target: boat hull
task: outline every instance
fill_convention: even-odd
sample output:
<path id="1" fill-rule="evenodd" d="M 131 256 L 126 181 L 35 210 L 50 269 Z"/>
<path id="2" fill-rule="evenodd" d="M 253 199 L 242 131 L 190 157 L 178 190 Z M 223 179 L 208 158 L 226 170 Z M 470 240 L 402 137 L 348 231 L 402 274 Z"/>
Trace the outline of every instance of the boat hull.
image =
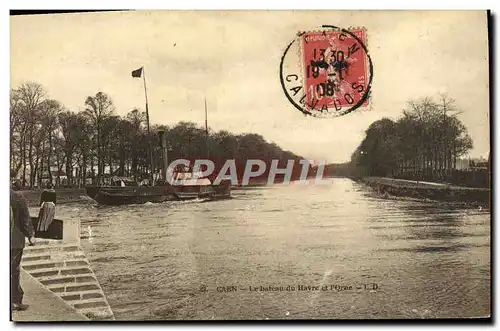
<path id="1" fill-rule="evenodd" d="M 86 194 L 100 204 L 105 205 L 118 205 L 139 204 L 143 204 L 148 202 L 155 203 L 160 203 L 165 201 L 169 198 L 170 194 L 167 187 L 163 186 L 147 187 L 118 187 L 90 186 L 86 188 Z"/>
<path id="2" fill-rule="evenodd" d="M 213 185 L 209 192 L 199 192 L 187 190 L 186 187 L 167 186 L 141 187 L 140 186 L 134 187 L 90 186 L 86 187 L 86 194 L 98 203 L 102 205 L 116 205 L 143 204 L 148 202 L 155 203 L 159 203 L 172 200 L 186 200 L 201 199 L 210 201 L 231 198 L 231 185 L 221 185 L 219 186 Z"/>

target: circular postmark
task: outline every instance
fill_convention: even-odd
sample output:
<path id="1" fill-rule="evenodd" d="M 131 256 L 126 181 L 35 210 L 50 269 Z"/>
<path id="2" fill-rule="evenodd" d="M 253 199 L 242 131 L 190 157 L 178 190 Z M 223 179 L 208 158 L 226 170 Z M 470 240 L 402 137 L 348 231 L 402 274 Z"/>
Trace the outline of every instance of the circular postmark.
<path id="1" fill-rule="evenodd" d="M 373 68 L 371 59 L 366 46 L 366 30 L 362 28 L 342 29 L 338 27 L 324 24 L 321 29 L 308 32 L 299 32 L 286 48 L 280 62 L 280 79 L 283 90 L 288 100 L 299 110 L 305 114 L 317 117 L 334 117 L 347 114 L 362 106 L 368 106 L 370 90 L 373 77 Z"/>

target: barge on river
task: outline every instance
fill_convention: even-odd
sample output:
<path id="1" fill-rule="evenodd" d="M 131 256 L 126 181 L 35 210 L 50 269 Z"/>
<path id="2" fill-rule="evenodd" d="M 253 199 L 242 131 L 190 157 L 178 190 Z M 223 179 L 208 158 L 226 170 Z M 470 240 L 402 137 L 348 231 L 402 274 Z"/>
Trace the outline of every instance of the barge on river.
<path id="1" fill-rule="evenodd" d="M 200 199 L 210 201 L 231 198 L 231 183 L 228 181 L 224 181 L 219 185 L 213 185 L 208 178 L 195 178 L 191 172 L 181 172 L 174 175 L 173 184 L 168 184 L 153 186 L 90 186 L 86 187 L 86 194 L 101 205 L 114 205 L 143 204 L 147 202 L 158 203 L 169 201 Z"/>
<path id="2" fill-rule="evenodd" d="M 116 205 L 143 204 L 147 202 L 155 203 L 159 203 L 167 201 L 184 200 L 201 199 L 207 201 L 223 199 L 227 199 L 231 197 L 231 182 L 227 180 L 222 181 L 219 185 L 214 185 L 209 178 L 204 178 L 192 171 L 185 169 L 173 173 L 170 182 L 167 179 L 168 164 L 166 143 L 164 132 L 160 130 L 159 134 L 160 140 L 163 149 L 162 184 L 151 186 L 141 186 L 136 183 L 130 186 L 86 186 L 86 194 L 101 205 Z"/>
<path id="3" fill-rule="evenodd" d="M 86 187 L 86 194 L 101 205 L 115 205 L 142 204 L 147 202 L 158 203 L 170 200 L 181 200 L 200 199 L 209 200 L 226 199 L 231 197 L 231 183 L 228 181 L 222 181 L 219 185 L 215 185 L 207 178 L 201 178 L 188 170 L 174 172 L 170 183 L 167 179 L 168 162 L 166 137 L 164 131 L 159 131 L 159 138 L 163 153 L 162 176 L 162 183 L 155 185 L 152 177 L 151 182 L 152 186 L 141 186 L 136 183 L 130 186 L 90 186 Z M 146 109 L 146 117 L 148 134 L 150 131 L 149 117 L 145 76 L 143 74 L 145 91 Z M 151 178 L 154 167 L 152 147 L 150 142 L 149 151 L 150 154 Z M 144 71 L 143 66 L 141 68 L 132 72 L 132 77 L 141 77 Z M 207 106 L 205 97 L 205 127 L 208 140 Z M 208 154 L 208 142 L 207 144 L 207 156 Z"/>

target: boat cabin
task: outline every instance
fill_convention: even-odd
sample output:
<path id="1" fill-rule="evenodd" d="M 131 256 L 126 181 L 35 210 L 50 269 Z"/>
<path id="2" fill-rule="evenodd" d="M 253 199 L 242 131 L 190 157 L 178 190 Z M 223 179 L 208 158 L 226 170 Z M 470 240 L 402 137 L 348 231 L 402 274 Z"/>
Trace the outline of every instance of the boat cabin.
<path id="1" fill-rule="evenodd" d="M 195 187 L 204 186 L 209 186 L 212 184 L 208 178 L 202 178 L 200 177 L 201 173 L 196 174 L 192 172 L 175 172 L 173 175 L 172 181 L 172 185 L 177 186 L 197 186 Z"/>

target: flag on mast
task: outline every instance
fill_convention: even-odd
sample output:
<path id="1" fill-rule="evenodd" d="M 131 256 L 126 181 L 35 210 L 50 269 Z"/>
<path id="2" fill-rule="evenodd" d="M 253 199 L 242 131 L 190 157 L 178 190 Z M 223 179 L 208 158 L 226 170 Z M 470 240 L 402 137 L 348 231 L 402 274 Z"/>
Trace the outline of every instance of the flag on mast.
<path id="1" fill-rule="evenodd" d="M 143 67 L 140 68 L 132 71 L 132 77 L 135 78 L 140 78 L 142 74 L 143 68 Z"/>

